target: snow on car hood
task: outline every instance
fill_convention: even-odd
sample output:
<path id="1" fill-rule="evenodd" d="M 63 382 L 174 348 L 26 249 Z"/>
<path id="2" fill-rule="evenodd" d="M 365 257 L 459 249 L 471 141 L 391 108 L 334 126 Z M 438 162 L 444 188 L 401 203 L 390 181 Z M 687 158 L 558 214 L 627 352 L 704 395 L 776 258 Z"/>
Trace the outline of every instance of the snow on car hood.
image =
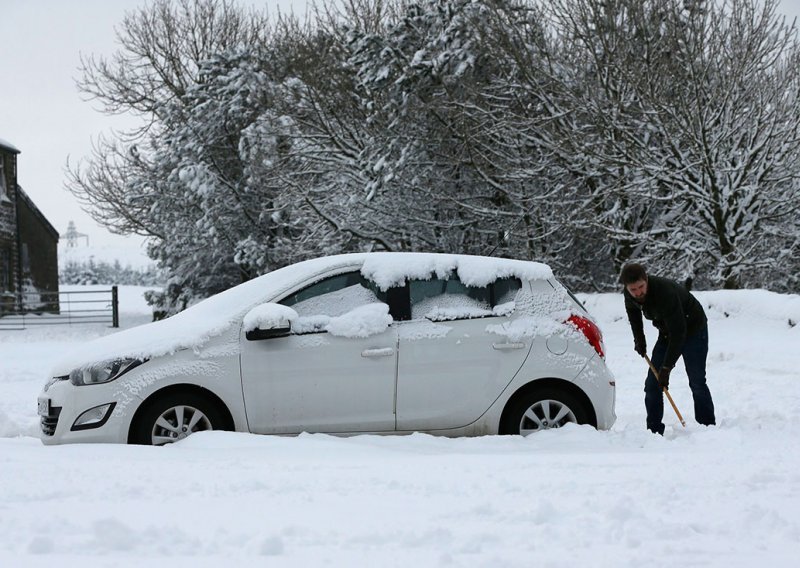
<path id="1" fill-rule="evenodd" d="M 472 256 L 429 253 L 357 253 L 324 257 L 305 261 L 276 270 L 213 296 L 169 318 L 99 338 L 76 348 L 56 363 L 50 376 L 62 376 L 77 368 L 98 362 L 124 357 L 151 358 L 169 354 L 181 349 L 200 349 L 211 339 L 221 335 L 234 326 L 239 326 L 245 314 L 258 304 L 270 301 L 297 285 L 340 269 L 361 267 L 362 274 L 384 289 L 403 283 L 406 278 L 428 278 L 433 274 L 441 278 L 454 271 L 465 284 L 473 286 L 484 286 L 496 279 L 514 276 L 524 280 L 547 279 L 553 276 L 551 269 L 545 264 L 514 260 Z"/>

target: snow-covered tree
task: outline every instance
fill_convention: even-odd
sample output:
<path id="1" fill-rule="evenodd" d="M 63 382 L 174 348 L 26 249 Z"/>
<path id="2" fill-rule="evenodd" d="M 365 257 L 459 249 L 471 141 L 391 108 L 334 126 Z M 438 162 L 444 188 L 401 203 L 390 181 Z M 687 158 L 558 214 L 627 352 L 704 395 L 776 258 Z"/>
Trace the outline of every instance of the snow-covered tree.
<path id="1" fill-rule="evenodd" d="M 123 266 L 118 259 L 112 263 L 101 260 L 97 261 L 93 258 L 82 260 L 68 260 L 59 271 L 59 283 L 69 285 L 79 284 L 84 285 L 94 284 L 109 285 L 158 286 L 162 286 L 166 279 L 163 273 L 152 266 L 145 268 L 135 268 L 129 265 Z"/>
<path id="2" fill-rule="evenodd" d="M 150 236 L 149 254 L 171 275 L 164 294 L 155 301 L 167 312 L 256 275 L 310 256 L 362 250 L 429 250 L 509 256 L 547 261 L 577 289 L 613 287 L 620 264 L 636 258 L 674 276 L 693 274 L 702 285 L 723 286 L 757 285 L 790 290 L 798 286 L 798 68 L 797 34 L 776 16 L 774 2 L 655 0 L 395 0 L 357 0 L 317 5 L 305 23 L 291 17 L 271 21 L 225 0 L 160 0 L 127 16 L 120 29 L 120 52 L 110 60 L 86 59 L 80 87 L 112 112 L 137 112 L 146 120 L 141 130 L 99 140 L 94 155 L 71 169 L 70 187 L 99 221 L 114 230 Z M 777 259 L 779 268 L 767 274 L 762 268 Z"/>
<path id="3" fill-rule="evenodd" d="M 675 274 L 697 273 L 704 283 L 732 288 L 760 280 L 762 270 L 776 261 L 783 267 L 794 252 L 789 239 L 771 255 L 757 254 L 768 240 L 781 240 L 778 234 L 797 234 L 800 114 L 798 95 L 800 63 L 796 31 L 777 15 L 775 1 L 684 2 L 676 0 L 627 1 L 565 0 L 554 4 L 553 13 L 587 73 L 585 86 L 576 103 L 590 132 L 586 155 L 601 167 L 602 177 L 611 180 L 608 235 L 639 246 L 631 251 Z"/>
<path id="4" fill-rule="evenodd" d="M 543 26 L 537 10 L 520 2 L 502 1 L 450 2 L 427 0 L 408 4 L 381 32 L 351 35 L 349 63 L 359 79 L 358 86 L 370 110 L 369 123 L 380 125 L 373 147 L 373 169 L 383 175 L 370 187 L 370 197 L 379 189 L 382 199 L 392 202 L 392 196 L 401 196 L 399 207 L 405 218 L 414 222 L 411 245 L 457 252 L 484 253 L 490 252 L 539 259 L 555 246 L 568 247 L 567 239 L 550 238 L 562 218 L 553 215 L 557 191 L 553 181 L 552 155 L 543 125 L 545 115 L 536 99 L 520 88 L 520 75 L 531 73 L 526 64 L 541 65 Z"/>

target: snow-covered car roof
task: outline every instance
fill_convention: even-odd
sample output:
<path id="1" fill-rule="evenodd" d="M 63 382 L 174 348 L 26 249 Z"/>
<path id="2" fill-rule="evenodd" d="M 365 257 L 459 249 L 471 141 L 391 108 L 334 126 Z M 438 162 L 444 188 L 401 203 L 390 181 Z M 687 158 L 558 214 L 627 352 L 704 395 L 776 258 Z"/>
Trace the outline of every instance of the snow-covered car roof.
<path id="1" fill-rule="evenodd" d="M 554 276 L 549 266 L 535 262 L 474 256 L 431 253 L 401 253 L 380 252 L 337 255 L 303 261 L 271 272 L 215 295 L 167 319 L 126 330 L 91 341 L 74 350 L 58 362 L 52 372 L 53 376 L 64 376 L 72 370 L 88 364 L 124 357 L 150 358 L 169 354 L 181 349 L 199 349 L 210 340 L 235 327 L 238 335 L 238 327 L 247 311 L 259 304 L 276 298 L 300 283 L 343 269 L 360 267 L 362 274 L 383 289 L 402 284 L 407 279 L 426 279 L 434 275 L 441 278 L 455 272 L 463 283 L 470 286 L 484 286 L 499 278 L 516 277 L 525 280 L 549 279 Z"/>

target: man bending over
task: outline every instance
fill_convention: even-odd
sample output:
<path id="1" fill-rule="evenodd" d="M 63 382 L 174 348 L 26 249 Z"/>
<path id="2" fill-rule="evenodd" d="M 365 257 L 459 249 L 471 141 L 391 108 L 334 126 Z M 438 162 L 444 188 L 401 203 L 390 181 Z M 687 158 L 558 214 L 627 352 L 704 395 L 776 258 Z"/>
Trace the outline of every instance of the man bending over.
<path id="1" fill-rule="evenodd" d="M 700 303 L 685 287 L 670 279 L 648 275 L 641 264 L 626 264 L 621 272 L 620 281 L 624 286 L 625 307 L 634 338 L 634 349 L 642 358 L 646 355 L 647 349 L 642 317 L 652 321 L 659 333 L 651 358 L 654 367 L 660 371 L 658 379 L 650 369 L 645 381 L 645 403 L 647 415 L 647 428 L 654 433 L 663 434 L 665 427 L 663 423 L 663 390 L 669 387 L 670 374 L 679 357 L 683 358 L 694 401 L 695 420 L 706 426 L 715 424 L 714 404 L 706 382 L 706 362 L 708 350 L 707 317 Z"/>

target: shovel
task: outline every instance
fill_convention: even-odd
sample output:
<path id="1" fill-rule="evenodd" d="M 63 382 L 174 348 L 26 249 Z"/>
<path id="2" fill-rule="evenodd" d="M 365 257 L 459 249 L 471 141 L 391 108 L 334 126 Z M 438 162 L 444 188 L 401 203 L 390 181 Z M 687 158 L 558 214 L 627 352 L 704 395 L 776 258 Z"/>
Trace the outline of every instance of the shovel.
<path id="1" fill-rule="evenodd" d="M 675 404 L 667 388 L 663 386 L 663 391 L 670 403 L 683 427 L 686 427 L 686 424 Z M 649 357 L 645 353 L 644 357 L 650 367 L 656 379 L 658 380 L 659 374 L 652 363 Z"/>

